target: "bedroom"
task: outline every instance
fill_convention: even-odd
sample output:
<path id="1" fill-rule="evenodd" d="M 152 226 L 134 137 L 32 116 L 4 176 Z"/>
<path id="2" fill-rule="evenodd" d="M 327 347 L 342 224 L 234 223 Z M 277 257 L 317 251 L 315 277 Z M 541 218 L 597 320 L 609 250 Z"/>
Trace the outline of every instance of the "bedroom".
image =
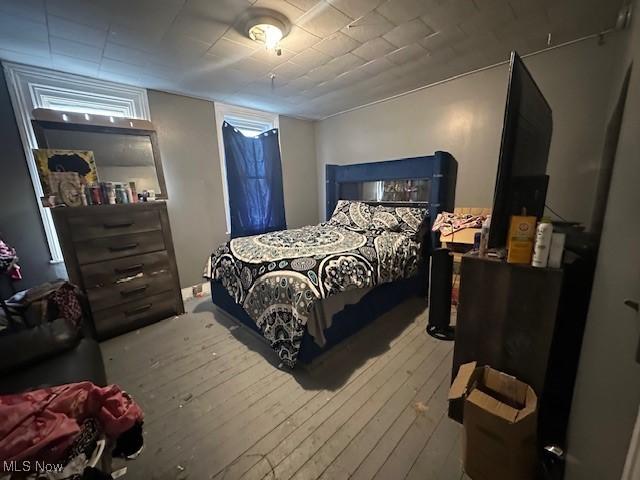
<path id="1" fill-rule="evenodd" d="M 627 1 L 303 0 L 165 0 L 159 1 L 3 0 L 0 4 L 0 133 L 2 152 L 0 237 L 19 259 L 2 275 L 2 299 L 62 277 L 78 285 L 83 321 L 91 331 L 61 341 L 57 322 L 32 325 L 33 307 L 2 317 L 2 395 L 84 380 L 119 385 L 144 411 L 144 451 L 134 460 L 114 463 L 113 472 L 126 465 L 128 478 L 464 478 L 465 428 L 446 415 L 454 352 L 463 342 L 438 341 L 424 331 L 433 315 L 434 271 L 438 237 L 424 229 L 442 210 L 494 207 L 509 81 L 509 54 L 517 51 L 552 111 L 554 125 L 547 162 L 546 217 L 580 224 L 601 237 L 580 361 L 569 380 L 575 384 L 560 454 L 539 452 L 552 478 L 635 478 L 638 401 L 636 352 L 638 339 L 637 217 L 630 207 L 638 204 L 638 70 L 628 66 L 638 61 L 638 20 Z M 86 202 L 117 204 L 46 208 L 35 148 L 91 152 L 98 181 L 116 187 L 82 192 Z M 240 254 L 211 283 L 202 276 L 207 259 L 232 237 L 235 244 L 215 260 L 233 251 Z M 137 144 L 143 156 L 134 173 L 117 173 L 126 164 L 101 162 L 115 145 L 120 159 Z M 249 35 L 249 28 L 265 23 L 279 28 L 283 36 L 270 50 Z M 533 301 L 535 291 L 522 288 L 523 309 L 552 305 L 553 300 Z M 241 170 L 255 157 L 269 167 L 254 178 Z M 245 236 L 283 230 L 299 233 L 267 235 L 260 251 Z M 462 278 L 451 302 L 455 315 L 459 298 L 472 294 Z M 340 263 L 340 253 L 357 249 L 360 263 Z M 273 297 L 251 288 L 258 279 L 271 286 Z M 338 200 L 364 200 L 335 211 Z M 278 286 L 284 271 L 291 284 L 279 291 Z M 276 294 L 288 296 L 287 302 L 271 302 Z M 107 134 L 123 143 L 98 141 Z M 252 313 L 247 297 L 261 308 Z M 470 341 L 482 343 L 480 331 Z"/>

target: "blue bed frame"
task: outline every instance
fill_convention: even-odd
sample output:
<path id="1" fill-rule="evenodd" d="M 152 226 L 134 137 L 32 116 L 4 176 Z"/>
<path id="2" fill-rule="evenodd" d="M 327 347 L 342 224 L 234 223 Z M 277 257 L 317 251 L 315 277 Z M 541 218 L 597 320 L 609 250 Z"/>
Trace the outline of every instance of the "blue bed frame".
<path id="1" fill-rule="evenodd" d="M 430 192 L 428 204 L 430 215 L 428 225 L 430 227 L 438 213 L 444 211 L 452 211 L 454 206 L 457 169 L 457 162 L 449 153 L 437 151 L 434 155 L 379 162 L 339 166 L 333 165 L 326 165 L 326 206 L 327 218 L 330 217 L 339 199 L 341 183 L 347 183 L 384 180 L 417 179 L 430 179 Z M 303 335 L 298 361 L 307 364 L 382 315 L 412 297 L 428 298 L 430 254 L 434 240 L 430 228 L 426 228 L 422 235 L 422 260 L 416 276 L 398 281 L 377 286 L 364 296 L 358 303 L 349 306 L 334 315 L 331 327 L 325 331 L 326 345 L 320 348 L 308 332 Z M 261 334 L 260 329 L 242 307 L 236 303 L 223 286 L 218 281 L 211 281 L 211 291 L 213 303 L 249 328 Z M 392 203 L 384 203 L 388 205 L 396 205 Z"/>

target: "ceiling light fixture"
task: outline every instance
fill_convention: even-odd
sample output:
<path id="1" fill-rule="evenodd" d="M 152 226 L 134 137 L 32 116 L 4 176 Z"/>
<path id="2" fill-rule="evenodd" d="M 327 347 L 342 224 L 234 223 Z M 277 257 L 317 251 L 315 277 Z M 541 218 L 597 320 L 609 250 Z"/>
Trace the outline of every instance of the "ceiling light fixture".
<path id="1" fill-rule="evenodd" d="M 244 24 L 245 25 L 244 32 L 250 39 L 264 46 L 268 51 L 272 51 L 281 56 L 281 51 L 278 47 L 280 41 L 289 33 L 290 27 L 288 20 L 283 16 L 277 12 L 263 9 L 257 9 L 250 12 L 249 17 Z"/>

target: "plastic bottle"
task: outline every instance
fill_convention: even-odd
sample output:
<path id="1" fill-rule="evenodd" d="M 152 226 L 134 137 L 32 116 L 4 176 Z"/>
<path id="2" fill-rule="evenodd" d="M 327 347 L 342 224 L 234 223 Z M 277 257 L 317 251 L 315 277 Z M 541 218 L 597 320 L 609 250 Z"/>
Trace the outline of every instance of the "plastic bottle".
<path id="1" fill-rule="evenodd" d="M 566 235 L 563 233 L 553 233 L 551 240 L 549 257 L 548 264 L 549 268 L 560 268 L 562 265 L 562 260 Z"/>
<path id="2" fill-rule="evenodd" d="M 488 247 L 488 240 L 490 228 L 490 215 L 485 220 L 482 225 L 480 234 L 481 234 L 480 238 L 480 242 L 478 254 L 480 257 L 484 257 L 487 255 Z"/>
<path id="3" fill-rule="evenodd" d="M 551 240 L 553 231 L 553 227 L 549 219 L 543 217 L 539 223 L 536 231 L 536 235 L 533 258 L 532 259 L 532 266 L 539 268 L 543 268 L 547 267 L 549 256 Z"/>

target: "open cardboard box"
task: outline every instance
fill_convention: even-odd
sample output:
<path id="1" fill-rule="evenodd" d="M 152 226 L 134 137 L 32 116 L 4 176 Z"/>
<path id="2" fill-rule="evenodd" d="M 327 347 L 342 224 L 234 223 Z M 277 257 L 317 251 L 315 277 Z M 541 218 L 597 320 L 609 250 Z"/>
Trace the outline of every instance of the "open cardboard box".
<path id="1" fill-rule="evenodd" d="M 535 478 L 536 459 L 537 396 L 531 387 L 513 377 L 493 369 L 489 366 L 477 367 L 476 361 L 461 366 L 449 392 L 449 399 L 453 413 L 452 418 L 462 422 L 464 426 L 464 439 L 463 460 L 465 472 L 474 480 L 527 480 Z"/>

